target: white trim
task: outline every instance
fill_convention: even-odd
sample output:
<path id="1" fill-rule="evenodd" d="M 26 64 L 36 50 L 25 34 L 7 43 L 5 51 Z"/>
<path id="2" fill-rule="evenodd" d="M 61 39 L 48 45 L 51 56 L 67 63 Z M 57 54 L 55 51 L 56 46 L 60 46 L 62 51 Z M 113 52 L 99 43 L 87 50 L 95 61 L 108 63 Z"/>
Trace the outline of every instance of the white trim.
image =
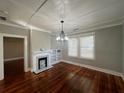
<path id="1" fill-rule="evenodd" d="M 124 82 L 124 75 L 122 75 L 122 78 Z"/>
<path id="2" fill-rule="evenodd" d="M 27 37 L 25 37 L 24 40 L 24 71 L 27 72 L 28 72 L 28 44 Z"/>
<path id="3" fill-rule="evenodd" d="M 27 68 L 27 72 L 31 71 L 31 68 Z"/>
<path id="4" fill-rule="evenodd" d="M 3 80 L 5 78 L 2 76 L 0 76 L 0 80 Z"/>
<path id="5" fill-rule="evenodd" d="M 24 38 L 24 70 L 25 72 L 29 71 L 28 68 L 28 58 L 27 51 L 28 53 L 27 44 L 27 36 L 22 36 L 18 35 L 8 34 L 0 33 L 0 72 L 1 70 L 0 75 L 0 80 L 3 79 L 4 79 L 4 63 L 3 59 L 4 61 L 3 52 L 3 47 L 4 49 L 3 44 L 3 37 L 11 37 L 20 38 Z"/>
<path id="6" fill-rule="evenodd" d="M 0 80 L 4 79 L 4 70 L 3 57 L 3 42 L 2 44 L 3 40 L 3 37 L 1 33 L 0 35 Z"/>
<path id="7" fill-rule="evenodd" d="M 0 20 L 0 24 L 13 27 L 24 29 L 29 29 L 27 28 L 26 27 L 15 24 L 14 23 L 6 22 Z"/>
<path id="8" fill-rule="evenodd" d="M 115 20 L 115 19 L 103 22 L 104 23 L 97 23 L 96 25 L 92 26 L 92 25 L 84 29 L 83 28 L 79 29 L 82 31 L 78 31 L 76 32 L 77 31 L 71 32 L 67 32 L 69 36 L 70 35 L 76 34 L 89 31 L 97 30 L 110 27 L 114 26 L 121 25 L 124 23 L 124 16 L 122 17 L 121 17 Z M 1 24 L 5 25 L 19 28 L 24 29 L 32 29 L 28 27 L 27 27 L 15 22 L 15 24 L 10 22 L 9 22 L 0 21 L 0 25 Z M 33 29 L 33 30 L 45 32 L 50 33 L 52 33 L 52 31 L 51 31 L 44 29 L 38 28 L 40 29 Z M 97 26 L 97 24 L 100 24 L 102 26 Z M 115 21 L 119 21 L 118 22 L 114 22 Z M 53 34 L 53 35 L 57 35 L 55 34 L 57 33 Z M 109 22 L 113 22 L 113 23 L 111 23 Z M 111 24 L 108 24 L 109 23 Z M 53 33 L 54 33 L 55 32 L 53 32 Z"/>
<path id="9" fill-rule="evenodd" d="M 122 76 L 121 76 L 124 82 L 124 73 L 122 73 Z"/>
<path id="10" fill-rule="evenodd" d="M 9 22 L 5 22 L 0 20 L 0 24 L 13 27 L 24 29 L 26 30 L 31 29 L 32 29 L 31 26 L 29 27 L 18 24 L 11 23 Z M 49 33 L 51 33 L 51 31 L 47 31 L 49 30 L 38 28 L 40 29 L 34 29 L 32 30 L 39 31 Z"/>
<path id="11" fill-rule="evenodd" d="M 1 33 L 3 37 L 7 37 L 20 38 L 27 38 L 27 36 L 16 35 L 12 34 L 7 34 Z"/>
<path id="12" fill-rule="evenodd" d="M 103 29 L 116 26 L 124 24 L 122 23 L 124 22 L 120 22 L 118 23 L 106 25 L 95 27 L 84 29 L 80 29 L 80 30 L 76 32 L 72 32 L 68 33 L 68 35 L 72 35 L 79 34 L 83 32 L 83 33 L 87 32 L 91 32 L 91 31 Z"/>
<path id="13" fill-rule="evenodd" d="M 61 62 L 63 62 L 75 65 L 88 68 L 91 69 L 102 72 L 114 75 L 118 76 L 123 77 L 123 74 L 119 72 L 114 71 L 107 69 L 105 69 L 93 66 L 89 65 L 81 64 L 82 63 L 77 63 L 65 60 L 61 60 Z"/>
<path id="14" fill-rule="evenodd" d="M 120 22 L 113 24 L 106 25 L 93 27 L 89 27 L 85 29 L 81 29 L 78 31 L 76 31 L 66 32 L 69 38 L 70 37 L 76 37 L 74 36 L 82 33 L 85 33 L 92 32 L 96 30 L 105 29 L 111 27 L 122 25 L 124 22 L 124 21 L 122 22 Z M 51 37 L 52 36 L 55 37 L 56 35 L 56 33 L 52 33 Z"/>
<path id="15" fill-rule="evenodd" d="M 57 60 L 59 61 L 56 61 L 50 64 L 54 65 L 60 62 L 61 62 L 61 60 Z"/>
<path id="16" fill-rule="evenodd" d="M 17 60 L 24 59 L 24 57 L 15 57 L 17 58 L 12 58 L 4 59 L 5 62 L 10 61 Z"/>

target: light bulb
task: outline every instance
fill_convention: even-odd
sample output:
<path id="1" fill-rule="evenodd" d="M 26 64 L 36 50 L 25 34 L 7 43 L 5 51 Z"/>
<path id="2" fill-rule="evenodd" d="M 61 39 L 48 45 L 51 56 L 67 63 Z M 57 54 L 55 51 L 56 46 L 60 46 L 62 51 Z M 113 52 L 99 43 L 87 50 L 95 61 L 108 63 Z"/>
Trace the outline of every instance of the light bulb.
<path id="1" fill-rule="evenodd" d="M 61 38 L 61 42 L 62 41 L 65 39 Z"/>
<path id="2" fill-rule="evenodd" d="M 59 35 L 56 39 L 57 41 L 60 40 L 60 36 Z"/>
<path id="3" fill-rule="evenodd" d="M 68 40 L 69 39 L 66 35 L 65 38 L 65 40 Z"/>

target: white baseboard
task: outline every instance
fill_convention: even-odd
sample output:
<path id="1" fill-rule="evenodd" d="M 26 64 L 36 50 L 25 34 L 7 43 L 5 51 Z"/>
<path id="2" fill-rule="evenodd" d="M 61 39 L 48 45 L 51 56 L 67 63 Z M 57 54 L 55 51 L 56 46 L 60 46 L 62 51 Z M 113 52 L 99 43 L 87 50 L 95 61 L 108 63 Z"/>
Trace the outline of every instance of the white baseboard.
<path id="1" fill-rule="evenodd" d="M 114 75 L 118 76 L 123 78 L 124 81 L 124 77 L 122 73 L 110 70 L 97 67 L 89 65 L 82 64 L 69 61 L 65 60 L 61 60 L 61 62 L 69 63 L 75 65 L 88 68 L 91 69 L 102 72 Z"/>
<path id="2" fill-rule="evenodd" d="M 33 68 L 29 70 L 31 71 L 32 72 L 33 72 Z"/>
<path id="3" fill-rule="evenodd" d="M 59 61 L 55 61 L 55 62 L 51 64 L 54 65 L 58 63 L 62 61 L 61 60 L 57 60 Z"/>
<path id="4" fill-rule="evenodd" d="M 24 72 L 28 72 L 31 71 L 31 68 L 26 68 L 28 69 Z"/>
<path id="5" fill-rule="evenodd" d="M 15 58 L 11 58 L 3 60 L 6 61 L 4 62 L 10 61 L 22 59 L 24 59 L 24 57 L 17 57 Z"/>
<path id="6" fill-rule="evenodd" d="M 5 77 L 0 77 L 0 80 L 3 80 L 4 78 Z"/>
<path id="7" fill-rule="evenodd" d="M 124 73 L 122 76 L 123 82 L 124 80 Z"/>

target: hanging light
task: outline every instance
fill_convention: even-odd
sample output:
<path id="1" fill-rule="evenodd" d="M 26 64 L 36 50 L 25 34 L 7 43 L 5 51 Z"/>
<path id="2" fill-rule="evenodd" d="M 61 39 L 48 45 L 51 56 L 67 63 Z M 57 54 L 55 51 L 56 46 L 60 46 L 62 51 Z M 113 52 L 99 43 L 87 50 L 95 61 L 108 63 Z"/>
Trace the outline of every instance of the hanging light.
<path id="1" fill-rule="evenodd" d="M 56 40 L 59 41 L 63 41 L 68 40 L 68 38 L 65 34 L 63 30 L 63 25 L 64 21 L 62 20 L 61 22 L 62 26 L 62 30 L 58 36 L 57 36 Z"/>

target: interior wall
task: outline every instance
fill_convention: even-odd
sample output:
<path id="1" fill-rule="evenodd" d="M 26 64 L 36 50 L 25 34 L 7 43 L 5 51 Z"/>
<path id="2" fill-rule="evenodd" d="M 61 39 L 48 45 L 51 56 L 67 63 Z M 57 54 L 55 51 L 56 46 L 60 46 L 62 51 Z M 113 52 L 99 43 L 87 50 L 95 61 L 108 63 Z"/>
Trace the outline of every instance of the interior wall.
<path id="1" fill-rule="evenodd" d="M 56 41 L 56 36 L 55 35 L 51 35 L 51 49 L 62 49 L 61 43 Z"/>
<path id="2" fill-rule="evenodd" d="M 68 56 L 68 44 L 66 43 L 63 48 L 63 59 L 68 61 L 77 62 L 77 63 L 89 65 L 99 67 L 105 69 L 114 70 L 112 71 L 122 72 L 122 26 L 113 26 L 115 27 L 111 27 L 98 30 L 93 31 L 91 32 L 95 32 L 95 59 L 93 60 L 83 59 L 71 57 Z M 79 33 L 82 34 L 84 33 Z"/>
<path id="3" fill-rule="evenodd" d="M 31 68 L 32 66 L 32 57 L 34 52 L 39 51 L 40 51 L 41 47 L 42 49 L 46 49 L 46 50 L 51 48 L 51 34 L 46 32 L 38 31 L 31 31 L 30 35 L 31 37 L 30 36 L 31 40 L 31 45 L 30 43 L 31 47 L 31 51 L 30 49 L 31 57 Z"/>
<path id="4" fill-rule="evenodd" d="M 38 31 L 32 31 L 31 34 L 31 44 L 32 50 L 31 48 L 32 52 L 37 51 L 39 51 L 41 48 L 46 49 L 50 49 L 51 47 L 51 37 L 50 33 Z"/>
<path id="5" fill-rule="evenodd" d="M 30 45 L 29 47 L 30 42 L 30 38 L 29 34 L 30 36 L 29 31 L 28 29 L 24 29 L 16 27 L 9 26 L 2 24 L 0 24 L 0 33 L 10 34 L 23 36 L 27 36 L 28 41 L 27 39 L 28 45 L 27 43 L 28 48 L 27 52 L 28 58 L 28 67 L 30 67 Z"/>
<path id="6" fill-rule="evenodd" d="M 52 36 L 51 34 L 51 49 L 55 49 L 58 48 L 55 36 Z"/>
<path id="7" fill-rule="evenodd" d="M 16 27 L 8 26 L 9 25 L 0 24 L 0 33 L 10 34 L 23 36 L 27 36 L 28 42 L 28 46 L 27 44 L 28 48 L 28 52 L 27 50 L 28 54 L 28 63 L 29 61 L 28 65 L 29 69 L 31 67 L 32 55 L 30 54 L 34 51 L 37 51 L 41 49 L 39 48 L 50 49 L 51 47 L 51 37 L 50 33 L 40 31 L 36 31 L 32 30 L 34 31 L 29 31 L 29 29 L 24 29 Z"/>
<path id="8" fill-rule="evenodd" d="M 24 39 L 20 38 L 4 37 L 4 59 L 5 61 L 10 59 L 17 58 L 24 58 Z"/>

